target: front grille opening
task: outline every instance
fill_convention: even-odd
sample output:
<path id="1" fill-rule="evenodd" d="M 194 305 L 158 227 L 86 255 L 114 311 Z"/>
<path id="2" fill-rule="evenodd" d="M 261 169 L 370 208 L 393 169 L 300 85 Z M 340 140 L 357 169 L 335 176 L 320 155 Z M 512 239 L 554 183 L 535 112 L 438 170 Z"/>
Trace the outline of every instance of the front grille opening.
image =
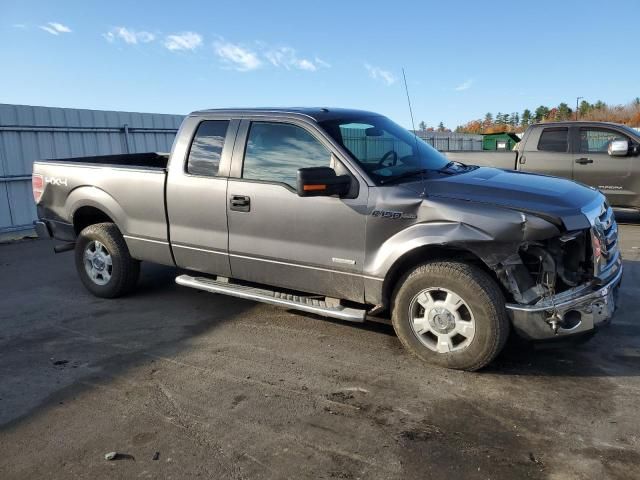
<path id="1" fill-rule="evenodd" d="M 589 231 L 581 231 L 571 232 L 558 238 L 551 239 L 533 246 L 528 245 L 520 250 L 520 256 L 534 283 L 543 288 L 547 295 L 552 293 L 559 293 L 584 283 L 593 277 L 593 264 Z"/>

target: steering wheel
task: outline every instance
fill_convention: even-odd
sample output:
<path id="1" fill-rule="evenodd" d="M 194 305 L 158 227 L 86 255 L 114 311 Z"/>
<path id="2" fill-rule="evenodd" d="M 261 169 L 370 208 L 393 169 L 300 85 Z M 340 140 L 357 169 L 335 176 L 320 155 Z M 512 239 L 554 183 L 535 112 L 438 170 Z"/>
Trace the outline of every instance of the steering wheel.
<path id="1" fill-rule="evenodd" d="M 380 168 L 388 166 L 394 166 L 397 164 L 398 158 L 398 153 L 393 150 L 389 150 L 391 151 L 386 152 L 379 161 L 378 163 L 378 167 Z M 393 156 L 392 160 L 390 165 L 385 165 L 384 162 L 391 156 Z"/>

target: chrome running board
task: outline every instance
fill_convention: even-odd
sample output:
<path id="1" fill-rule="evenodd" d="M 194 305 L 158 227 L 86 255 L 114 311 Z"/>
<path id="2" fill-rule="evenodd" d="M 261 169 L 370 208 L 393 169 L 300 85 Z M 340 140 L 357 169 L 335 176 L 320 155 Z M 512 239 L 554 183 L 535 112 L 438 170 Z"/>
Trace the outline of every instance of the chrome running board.
<path id="1" fill-rule="evenodd" d="M 303 311 L 337 319 L 354 322 L 365 322 L 366 310 L 346 307 L 339 304 L 330 304 L 326 301 L 315 296 L 299 296 L 271 290 L 235 284 L 228 281 L 220 281 L 203 277 L 193 277 L 189 275 L 181 275 L 176 278 L 176 283 L 180 285 L 210 292 L 223 294 Z"/>

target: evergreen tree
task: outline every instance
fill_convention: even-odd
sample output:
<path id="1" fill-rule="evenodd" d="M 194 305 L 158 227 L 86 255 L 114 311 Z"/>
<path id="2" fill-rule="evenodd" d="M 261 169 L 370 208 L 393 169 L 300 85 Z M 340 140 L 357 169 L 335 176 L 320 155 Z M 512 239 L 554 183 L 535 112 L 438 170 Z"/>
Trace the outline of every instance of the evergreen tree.
<path id="1" fill-rule="evenodd" d="M 494 121 L 492 113 L 488 112 L 485 115 L 484 119 L 482 122 L 482 126 L 483 130 L 487 129 L 493 126 Z"/>
<path id="2" fill-rule="evenodd" d="M 536 122 L 540 122 L 544 120 L 548 116 L 550 111 L 548 107 L 541 105 L 535 111 L 534 117 L 536 121 Z"/>
<path id="3" fill-rule="evenodd" d="M 444 125 L 442 121 L 438 124 L 438 129 L 436 129 L 440 132 L 444 132 L 446 130 Z"/>
<path id="4" fill-rule="evenodd" d="M 523 112 L 521 119 L 521 126 L 523 127 L 527 127 L 531 122 L 532 118 L 532 114 L 530 110 L 526 108 Z"/>
<path id="5" fill-rule="evenodd" d="M 419 124 L 419 127 L 420 131 L 426 131 L 427 127 L 426 123 L 423 121 L 422 120 Z"/>
<path id="6" fill-rule="evenodd" d="M 563 102 L 559 104 L 557 108 L 556 119 L 557 121 L 567 120 L 571 117 L 572 111 L 567 104 Z"/>
<path id="7" fill-rule="evenodd" d="M 593 107 L 588 101 L 584 100 L 582 100 L 579 105 L 579 110 L 578 108 L 579 114 L 580 116 L 584 116 L 588 114 L 589 112 Z"/>

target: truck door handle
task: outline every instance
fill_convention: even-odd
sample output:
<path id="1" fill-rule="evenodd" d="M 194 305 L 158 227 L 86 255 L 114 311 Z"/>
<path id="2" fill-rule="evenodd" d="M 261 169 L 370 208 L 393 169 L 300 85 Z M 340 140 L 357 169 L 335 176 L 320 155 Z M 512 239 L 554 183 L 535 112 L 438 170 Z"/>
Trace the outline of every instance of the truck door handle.
<path id="1" fill-rule="evenodd" d="M 581 164 L 588 164 L 593 163 L 593 159 L 583 157 L 576 160 L 575 161 L 576 163 Z"/>
<path id="2" fill-rule="evenodd" d="M 235 211 L 248 212 L 250 211 L 250 197 L 243 195 L 231 195 L 230 200 L 230 209 Z"/>

